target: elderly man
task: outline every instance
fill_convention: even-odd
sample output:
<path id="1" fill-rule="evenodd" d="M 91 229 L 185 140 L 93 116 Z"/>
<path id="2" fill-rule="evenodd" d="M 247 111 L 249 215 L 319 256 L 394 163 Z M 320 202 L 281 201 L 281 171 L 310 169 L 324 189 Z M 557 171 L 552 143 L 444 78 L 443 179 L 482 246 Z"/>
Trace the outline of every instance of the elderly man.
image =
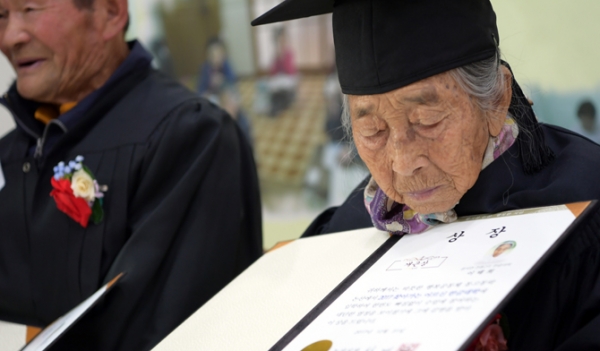
<path id="1" fill-rule="evenodd" d="M 539 124 L 528 101 L 515 80 L 507 63 L 500 60 L 499 39 L 495 15 L 489 0 L 287 0 L 252 23 L 262 24 L 333 12 L 333 30 L 340 84 L 345 97 L 345 119 L 358 151 L 371 173 L 339 208 L 330 209 L 318 217 L 306 232 L 306 236 L 372 226 L 398 235 L 423 233 L 431 226 L 456 220 L 457 216 L 567 203 L 600 198 L 600 182 L 596 179 L 600 165 L 600 147 L 579 135 L 558 127 Z M 509 350 L 600 350 L 600 215 L 596 214 L 581 226 L 507 304 L 503 311 L 511 330 L 507 337 Z M 473 345 L 478 350 L 488 350 L 482 345 Z"/>
<path id="2" fill-rule="evenodd" d="M 151 68 L 151 57 L 138 42 L 125 42 L 124 31 L 128 18 L 128 0 L 0 0 L 0 48 L 16 70 L 17 80 L 1 100 L 13 115 L 18 127 L 0 141 L 0 170 L 6 182 L 0 185 L 0 319 L 43 328 L 79 303 L 121 272 L 126 273 L 106 298 L 58 341 L 56 350 L 148 350 L 258 257 L 262 253 L 260 209 L 256 172 L 250 148 L 233 121 L 222 111 Z"/>

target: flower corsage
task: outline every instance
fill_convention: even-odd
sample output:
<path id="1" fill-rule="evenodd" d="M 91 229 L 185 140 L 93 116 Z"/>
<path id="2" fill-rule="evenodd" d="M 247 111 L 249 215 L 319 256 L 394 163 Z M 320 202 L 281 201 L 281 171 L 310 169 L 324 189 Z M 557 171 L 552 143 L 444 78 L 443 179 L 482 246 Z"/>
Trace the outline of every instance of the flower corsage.
<path id="1" fill-rule="evenodd" d="M 54 199 L 59 210 L 63 212 L 77 222 L 83 227 L 86 228 L 90 222 L 97 224 L 101 222 L 104 216 L 104 212 L 102 207 L 104 194 L 108 187 L 99 185 L 90 169 L 83 164 L 84 157 L 78 155 L 74 160 L 70 161 L 66 164 L 62 161 L 53 169 L 54 175 L 51 181 L 53 189 L 50 194 Z"/>

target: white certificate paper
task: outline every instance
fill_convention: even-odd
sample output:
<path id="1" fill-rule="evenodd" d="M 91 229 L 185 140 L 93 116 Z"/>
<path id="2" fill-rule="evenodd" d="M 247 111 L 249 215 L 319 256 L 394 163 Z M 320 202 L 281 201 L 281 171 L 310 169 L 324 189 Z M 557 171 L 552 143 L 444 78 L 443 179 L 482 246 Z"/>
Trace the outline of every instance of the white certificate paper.
<path id="1" fill-rule="evenodd" d="M 48 348 L 57 340 L 73 325 L 101 299 L 124 274 L 123 272 L 116 277 L 70 311 L 55 321 L 45 328 L 32 340 L 24 347 L 19 351 L 40 351 L 45 350 Z"/>
<path id="2" fill-rule="evenodd" d="M 497 307 L 538 261 L 558 240 L 577 217 L 565 206 L 554 206 L 541 209 L 512 211 L 495 215 L 464 219 L 451 224 L 440 225 L 422 234 L 404 236 L 322 312 L 284 347 L 275 346 L 272 350 L 298 350 L 406 351 L 439 351 L 460 349 L 479 327 L 492 321 L 490 317 Z"/>
<path id="3" fill-rule="evenodd" d="M 1 161 L 0 164 L 0 191 L 4 188 L 5 184 L 5 179 L 2 168 Z"/>

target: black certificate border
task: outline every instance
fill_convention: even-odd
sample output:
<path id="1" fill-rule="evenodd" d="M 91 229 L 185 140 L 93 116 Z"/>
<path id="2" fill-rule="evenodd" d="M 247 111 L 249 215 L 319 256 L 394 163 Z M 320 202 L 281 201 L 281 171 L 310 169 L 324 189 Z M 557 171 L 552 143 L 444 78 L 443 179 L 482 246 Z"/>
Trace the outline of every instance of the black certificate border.
<path id="1" fill-rule="evenodd" d="M 324 298 L 275 344 L 268 351 L 281 351 L 293 340 L 358 279 L 376 262 L 403 237 L 392 235 L 373 253 L 364 261 Z M 539 269 L 542 265 L 556 250 L 566 239 L 567 237 L 581 226 L 590 213 L 600 211 L 600 202 L 596 200 L 592 200 L 580 215 L 576 216 L 574 220 L 552 245 L 513 288 L 498 305 L 471 334 L 458 350 L 465 350 L 471 343 L 483 330 L 491 320 L 510 300 Z"/>
<path id="2" fill-rule="evenodd" d="M 309 312 L 273 346 L 268 351 L 280 351 L 284 348 L 304 330 L 309 325 L 355 282 L 376 262 L 404 236 L 392 235 L 374 252 L 353 271 Z"/>
<path id="3" fill-rule="evenodd" d="M 465 350 L 484 329 L 491 322 L 493 317 L 500 312 L 517 293 L 548 259 L 565 241 L 569 235 L 576 231 L 580 227 L 590 214 L 600 211 L 600 202 L 597 200 L 591 200 L 581 214 L 577 215 L 575 219 L 542 256 L 513 288 L 497 306 L 484 320 L 480 325 L 462 345 L 459 350 Z"/>

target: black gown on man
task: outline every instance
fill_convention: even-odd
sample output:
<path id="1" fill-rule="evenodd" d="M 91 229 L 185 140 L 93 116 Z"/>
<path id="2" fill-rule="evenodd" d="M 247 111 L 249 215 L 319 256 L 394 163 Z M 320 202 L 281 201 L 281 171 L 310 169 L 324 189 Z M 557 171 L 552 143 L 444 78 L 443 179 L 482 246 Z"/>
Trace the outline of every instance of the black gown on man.
<path id="1" fill-rule="evenodd" d="M 251 149 L 235 122 L 221 109 L 150 67 L 150 55 L 135 41 L 128 57 L 104 86 L 81 101 L 70 111 L 60 116 L 64 129 L 55 123 L 44 125 L 32 117 L 40 104 L 23 99 L 13 85 L 2 101 L 10 109 L 18 127 L 0 140 L 0 162 L 7 183 L 0 191 L 0 320 L 40 327 L 46 326 L 81 302 L 121 272 L 126 274 L 96 307 L 87 314 L 53 346 L 53 350 L 92 350 L 129 351 L 150 349 L 262 254 L 261 218 L 257 176 Z M 98 225 L 91 223 L 85 228 L 59 210 L 50 194 L 54 166 L 81 156 L 100 184 L 108 186 L 103 200 L 104 218 Z"/>

